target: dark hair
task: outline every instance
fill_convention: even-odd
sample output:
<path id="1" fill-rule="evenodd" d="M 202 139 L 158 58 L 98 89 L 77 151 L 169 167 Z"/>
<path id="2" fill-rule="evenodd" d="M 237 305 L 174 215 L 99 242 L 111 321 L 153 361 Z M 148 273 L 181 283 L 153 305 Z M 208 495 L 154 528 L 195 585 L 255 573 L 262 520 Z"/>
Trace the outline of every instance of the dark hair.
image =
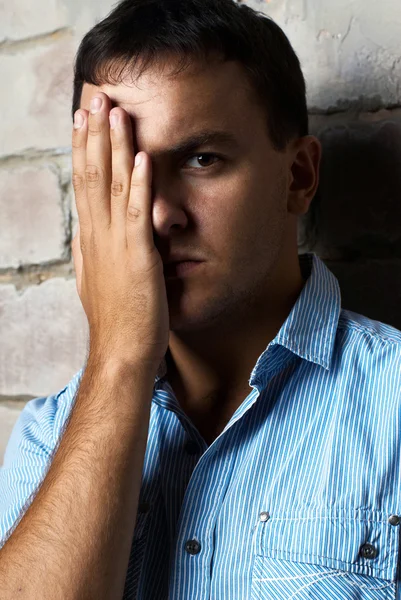
<path id="1" fill-rule="evenodd" d="M 156 64 L 161 58 L 174 55 L 181 59 L 177 73 L 189 66 L 194 59 L 208 60 L 213 54 L 228 60 L 237 61 L 243 65 L 258 102 L 266 112 L 268 133 L 276 150 L 283 150 L 292 138 L 308 135 L 308 118 L 305 82 L 297 56 L 281 28 L 265 15 L 232 0 L 123 0 L 113 8 L 106 18 L 93 27 L 81 41 L 75 60 L 72 116 L 79 108 L 84 82 L 98 86 L 104 84 L 117 85 L 139 68 L 139 76 L 150 66 Z"/>

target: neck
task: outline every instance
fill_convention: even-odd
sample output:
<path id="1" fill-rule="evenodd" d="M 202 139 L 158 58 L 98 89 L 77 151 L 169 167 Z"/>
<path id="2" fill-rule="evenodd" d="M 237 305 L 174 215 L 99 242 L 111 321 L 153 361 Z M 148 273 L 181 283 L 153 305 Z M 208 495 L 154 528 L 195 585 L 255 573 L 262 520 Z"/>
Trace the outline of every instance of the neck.
<path id="1" fill-rule="evenodd" d="M 175 332 L 171 330 L 169 349 L 166 358 L 168 373 L 167 377 L 179 399 L 194 402 L 212 393 L 246 388 L 252 370 L 258 358 L 277 334 L 290 313 L 302 290 L 305 283 L 302 277 L 298 257 L 291 269 L 278 269 L 278 275 L 274 276 L 269 284 L 269 292 L 262 298 L 251 300 L 241 307 L 235 315 L 227 316 L 226 320 L 201 331 Z"/>

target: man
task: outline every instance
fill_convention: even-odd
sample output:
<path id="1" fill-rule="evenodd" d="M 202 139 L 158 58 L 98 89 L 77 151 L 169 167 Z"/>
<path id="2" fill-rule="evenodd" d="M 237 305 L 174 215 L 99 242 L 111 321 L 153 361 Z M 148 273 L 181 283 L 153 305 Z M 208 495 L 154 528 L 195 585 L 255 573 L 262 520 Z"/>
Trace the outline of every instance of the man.
<path id="1" fill-rule="evenodd" d="M 78 291 L 88 318 L 90 335 L 88 363 L 58 395 L 36 399 L 27 405 L 12 432 L 0 477 L 0 525 L 4 540 L 0 555 L 1 598 L 223 600 L 383 599 L 396 598 L 401 503 L 399 427 L 401 332 L 342 309 L 338 282 L 315 255 L 297 256 L 297 219 L 307 211 L 317 189 L 321 149 L 317 138 L 308 135 L 305 86 L 297 57 L 280 29 L 271 20 L 229 0 L 125 0 L 84 38 L 77 55 L 74 84 L 73 179 L 80 226 L 73 244 Z"/>

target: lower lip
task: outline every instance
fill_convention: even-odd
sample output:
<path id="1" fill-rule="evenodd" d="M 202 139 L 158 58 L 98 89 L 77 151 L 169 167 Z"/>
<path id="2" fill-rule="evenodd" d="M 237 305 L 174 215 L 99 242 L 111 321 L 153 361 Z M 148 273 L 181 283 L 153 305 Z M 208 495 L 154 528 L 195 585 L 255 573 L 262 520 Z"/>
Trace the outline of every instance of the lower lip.
<path id="1" fill-rule="evenodd" d="M 202 263 L 199 261 L 185 261 L 176 263 L 165 266 L 165 279 L 173 279 L 185 276 L 194 271 Z"/>

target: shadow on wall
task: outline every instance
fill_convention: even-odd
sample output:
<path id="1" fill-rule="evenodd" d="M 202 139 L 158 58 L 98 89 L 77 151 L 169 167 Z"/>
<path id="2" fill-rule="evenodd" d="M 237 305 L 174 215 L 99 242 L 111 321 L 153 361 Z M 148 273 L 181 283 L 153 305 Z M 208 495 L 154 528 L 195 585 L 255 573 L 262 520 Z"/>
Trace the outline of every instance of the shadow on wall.
<path id="1" fill-rule="evenodd" d="M 397 120 L 386 120 L 378 122 L 352 122 L 327 126 L 311 132 L 321 140 L 323 151 L 320 185 L 309 212 L 300 225 L 299 240 L 299 252 L 312 251 L 317 253 L 337 277 L 341 287 L 343 308 L 351 310 L 401 329 L 401 118 Z"/>

